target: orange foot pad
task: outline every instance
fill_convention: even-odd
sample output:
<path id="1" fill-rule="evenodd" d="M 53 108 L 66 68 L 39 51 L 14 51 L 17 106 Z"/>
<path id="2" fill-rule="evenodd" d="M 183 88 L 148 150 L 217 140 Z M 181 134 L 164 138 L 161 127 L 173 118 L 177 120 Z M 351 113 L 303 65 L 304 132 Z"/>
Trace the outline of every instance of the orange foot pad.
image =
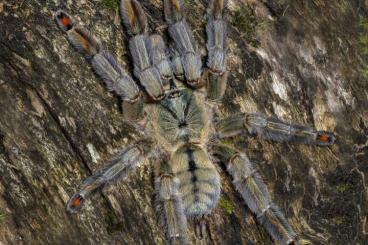
<path id="1" fill-rule="evenodd" d="M 72 208 L 74 208 L 74 209 L 79 207 L 83 202 L 84 201 L 83 197 L 78 195 L 78 196 L 75 197 L 71 204 Z"/>
<path id="2" fill-rule="evenodd" d="M 73 22 L 71 18 L 65 13 L 60 11 L 57 15 L 56 17 L 59 25 L 60 25 L 61 28 L 67 31 L 71 29 L 73 26 Z"/>
<path id="3" fill-rule="evenodd" d="M 329 142 L 331 139 L 331 137 L 327 135 L 321 134 L 322 135 L 318 135 L 317 138 L 319 141 L 325 142 Z"/>

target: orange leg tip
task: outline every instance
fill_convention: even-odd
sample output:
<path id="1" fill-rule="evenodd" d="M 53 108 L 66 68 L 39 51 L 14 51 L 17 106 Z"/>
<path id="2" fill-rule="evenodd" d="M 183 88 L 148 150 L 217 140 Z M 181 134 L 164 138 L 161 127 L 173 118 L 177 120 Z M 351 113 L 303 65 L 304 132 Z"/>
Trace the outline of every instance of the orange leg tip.
<path id="1" fill-rule="evenodd" d="M 61 27 L 67 31 L 71 29 L 73 26 L 73 22 L 71 18 L 65 13 L 61 11 L 59 12 L 58 13 L 56 17 L 58 22 Z"/>
<path id="2" fill-rule="evenodd" d="M 81 204 L 83 202 L 83 198 L 81 196 L 77 196 L 72 202 L 72 205 L 70 205 L 74 208 L 78 208 Z"/>
<path id="3" fill-rule="evenodd" d="M 68 17 L 63 16 L 61 19 L 61 23 L 66 27 L 70 25 L 70 19 L 66 18 Z"/>
<path id="4" fill-rule="evenodd" d="M 327 135 L 323 134 L 319 135 L 318 135 L 317 139 L 322 142 L 327 142 L 331 141 L 331 137 Z"/>

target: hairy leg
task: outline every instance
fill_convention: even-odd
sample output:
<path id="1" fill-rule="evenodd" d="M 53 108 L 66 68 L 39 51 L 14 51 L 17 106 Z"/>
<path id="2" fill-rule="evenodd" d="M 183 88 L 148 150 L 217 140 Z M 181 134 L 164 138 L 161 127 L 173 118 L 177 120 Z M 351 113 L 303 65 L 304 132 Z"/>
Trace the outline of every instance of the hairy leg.
<path id="1" fill-rule="evenodd" d="M 144 107 L 145 103 L 144 100 L 139 100 L 133 103 L 132 103 L 128 101 L 123 101 L 122 106 L 124 119 L 130 122 L 136 122 L 141 120 L 144 116 Z"/>
<path id="2" fill-rule="evenodd" d="M 207 39 L 207 45 L 208 55 L 207 64 L 208 70 L 207 95 L 210 100 L 220 100 L 224 93 L 226 88 L 227 74 L 225 64 L 226 53 L 227 47 L 226 37 L 227 33 L 227 28 L 226 23 L 223 18 L 223 14 L 226 7 L 226 0 L 211 0 L 209 7 L 209 19 L 206 27 Z"/>
<path id="3" fill-rule="evenodd" d="M 237 114 L 221 120 L 216 125 L 218 134 L 220 138 L 231 137 L 240 134 L 247 134 L 259 136 L 259 137 L 276 141 L 284 141 L 323 146 L 332 145 L 335 141 L 335 137 L 333 133 L 325 131 L 317 131 L 316 129 L 299 125 L 286 123 L 276 118 L 266 116 L 262 114 L 255 113 L 247 114 Z"/>
<path id="4" fill-rule="evenodd" d="M 201 84 L 202 63 L 197 43 L 194 38 L 192 31 L 185 19 L 184 14 L 184 4 L 183 0 L 164 0 L 164 7 L 165 17 L 166 21 L 169 25 L 168 31 L 175 44 L 175 47 L 179 54 L 181 62 L 184 72 L 187 83 L 191 86 L 196 87 L 200 86 Z"/>
<path id="5" fill-rule="evenodd" d="M 123 179 L 127 177 L 145 158 L 151 150 L 152 142 L 146 140 L 133 145 L 129 146 L 117 154 L 114 158 L 110 160 L 106 167 L 98 171 L 92 176 L 86 179 L 81 185 L 78 190 L 70 199 L 67 204 L 67 211 L 74 213 L 80 209 L 83 205 L 84 201 L 93 193 L 97 190 L 104 188 L 106 186 L 111 184 L 119 179 Z"/>
<path id="6" fill-rule="evenodd" d="M 167 163 L 161 163 L 156 174 L 157 175 L 155 183 L 156 195 L 156 209 L 159 216 L 160 222 L 165 230 L 166 236 L 170 244 L 188 244 L 187 229 L 187 222 L 185 214 L 182 200 L 181 195 L 179 192 L 179 181 L 171 172 Z"/>
<path id="7" fill-rule="evenodd" d="M 153 44 L 148 35 L 148 26 L 146 16 L 140 3 L 136 0 L 121 0 L 120 8 L 121 12 L 122 20 L 128 32 L 131 36 L 129 40 L 129 47 L 134 66 L 134 74 L 139 80 L 142 85 L 153 100 L 157 101 L 162 99 L 164 95 L 162 80 L 160 74 L 160 69 L 151 62 L 156 60 L 151 54 L 155 55 L 157 53 L 152 53 L 153 50 L 150 51 L 148 43 Z"/>
<path id="8" fill-rule="evenodd" d="M 221 100 L 225 92 L 227 85 L 228 72 L 225 71 L 222 75 L 217 74 L 213 73 L 209 70 L 207 70 L 205 75 L 207 78 L 207 82 L 206 86 L 207 92 L 207 98 L 211 101 L 217 102 Z"/>
<path id="9" fill-rule="evenodd" d="M 186 79 L 185 78 L 183 67 L 181 62 L 180 55 L 176 49 L 174 44 L 172 44 L 171 46 L 170 44 L 169 52 L 171 60 L 171 66 L 176 79 L 177 79 L 182 82 Z"/>
<path id="10" fill-rule="evenodd" d="M 234 185 L 245 201 L 249 208 L 256 216 L 258 220 L 265 228 L 275 241 L 285 244 L 295 244 L 296 235 L 284 216 L 276 205 L 271 200 L 266 186 L 257 172 L 254 166 L 245 155 L 238 152 L 234 149 L 230 147 L 222 145 L 215 145 L 212 150 L 214 151 L 214 155 L 226 164 L 227 170 L 232 177 Z"/>
<path id="11" fill-rule="evenodd" d="M 173 74 L 168 56 L 168 51 L 162 37 L 161 36 L 157 34 L 152 34 L 148 39 L 147 43 L 149 55 L 151 62 L 158 70 L 160 74 L 163 81 L 163 85 L 166 86 L 169 84 L 169 80 L 173 78 Z"/>
<path id="12" fill-rule="evenodd" d="M 69 41 L 72 45 L 90 61 L 94 70 L 104 81 L 109 91 L 114 92 L 122 98 L 124 102 L 132 105 L 137 104 L 142 104 L 142 97 L 139 88 L 133 80 L 121 67 L 117 62 L 113 55 L 104 49 L 95 36 L 82 26 L 75 22 L 71 16 L 62 10 L 58 10 L 55 15 L 55 19 L 60 29 L 66 33 Z M 135 106 L 135 109 L 143 110 L 143 108 Z M 141 112 L 136 111 L 135 114 L 140 114 Z"/>

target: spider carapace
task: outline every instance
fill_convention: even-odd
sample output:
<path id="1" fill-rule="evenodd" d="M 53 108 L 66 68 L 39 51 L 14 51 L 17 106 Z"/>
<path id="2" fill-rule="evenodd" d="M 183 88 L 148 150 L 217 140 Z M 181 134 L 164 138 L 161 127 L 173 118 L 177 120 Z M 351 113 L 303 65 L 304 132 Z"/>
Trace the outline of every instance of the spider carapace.
<path id="1" fill-rule="evenodd" d="M 136 81 L 122 69 L 116 60 L 90 32 L 80 25 L 67 13 L 61 10 L 56 12 L 55 18 L 59 28 L 65 32 L 70 43 L 89 60 L 96 74 L 102 78 L 109 90 L 122 97 L 124 118 L 144 133 L 142 139 L 129 145 L 119 152 L 106 166 L 84 181 L 67 204 L 67 211 L 72 212 L 79 211 L 87 198 L 93 193 L 119 179 L 126 178 L 128 174 L 148 158 L 155 166 L 156 208 L 168 242 L 184 244 L 189 243 L 187 233 L 187 219 L 194 220 L 200 232 L 205 228 L 204 219 L 218 203 L 221 190 L 221 185 L 215 162 L 224 163 L 236 189 L 241 195 L 249 208 L 275 241 L 285 244 L 297 244 L 297 236 L 282 213 L 272 201 L 265 185 L 253 164 L 244 153 L 222 142 L 226 138 L 241 135 L 257 136 L 268 140 L 295 142 L 323 146 L 334 144 L 335 138 L 332 133 L 298 125 L 283 122 L 274 117 L 270 117 L 257 113 L 239 113 L 222 119 L 217 108 L 226 88 L 227 73 L 226 68 L 226 23 L 223 17 L 226 6 L 226 0 L 210 0 L 208 8 L 207 37 L 207 61 L 203 67 L 198 46 L 191 29 L 185 18 L 184 4 L 182 0 L 164 0 L 164 13 L 171 42 L 168 48 L 159 34 L 150 34 L 145 13 L 141 4 L 136 0 L 121 0 L 120 6 L 122 21 L 129 36 L 129 45 Z"/>

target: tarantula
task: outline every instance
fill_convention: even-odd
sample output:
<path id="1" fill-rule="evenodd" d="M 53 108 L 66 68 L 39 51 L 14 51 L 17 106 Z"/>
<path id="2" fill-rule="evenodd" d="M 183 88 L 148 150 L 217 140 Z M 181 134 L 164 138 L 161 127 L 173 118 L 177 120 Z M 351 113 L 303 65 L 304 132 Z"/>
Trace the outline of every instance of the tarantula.
<path id="1" fill-rule="evenodd" d="M 226 6 L 226 0 L 210 0 L 208 11 L 208 22 L 206 27 L 208 55 L 206 65 L 202 69 L 202 59 L 191 29 L 185 18 L 183 0 L 164 0 L 164 14 L 172 44 L 168 49 L 159 34 L 149 34 L 146 16 L 140 3 L 136 0 L 121 0 L 120 6 L 122 21 L 130 36 L 129 47 L 134 66 L 134 76 L 139 80 L 138 84 L 122 69 L 115 59 L 90 32 L 80 25 L 67 13 L 61 10 L 56 12 L 55 17 L 57 24 L 67 35 L 69 42 L 90 61 L 95 72 L 103 79 L 108 89 L 121 97 L 123 101 L 123 117 L 142 131 L 145 137 L 122 150 L 103 168 L 83 182 L 76 193 L 68 201 L 66 209 L 71 213 L 78 211 L 91 194 L 117 180 L 126 177 L 147 158 L 155 163 L 155 182 L 157 211 L 165 231 L 168 243 L 188 244 L 187 229 L 187 219 L 195 220 L 199 229 L 204 229 L 203 220 L 218 203 L 221 190 L 220 177 L 213 162 L 220 161 L 226 165 L 226 169 L 233 179 L 233 183 L 250 209 L 275 241 L 285 244 L 297 244 L 296 235 L 284 216 L 270 198 L 267 188 L 254 167 L 245 154 L 223 143 L 223 139 L 237 135 L 249 135 L 277 141 L 288 141 L 323 146 L 332 145 L 335 140 L 334 134 L 299 125 L 285 123 L 275 118 L 256 113 L 247 114 L 241 113 L 225 118 L 220 118 L 217 108 L 225 91 L 227 72 L 225 67 L 227 47 L 226 42 L 226 23 L 223 17 Z"/>

